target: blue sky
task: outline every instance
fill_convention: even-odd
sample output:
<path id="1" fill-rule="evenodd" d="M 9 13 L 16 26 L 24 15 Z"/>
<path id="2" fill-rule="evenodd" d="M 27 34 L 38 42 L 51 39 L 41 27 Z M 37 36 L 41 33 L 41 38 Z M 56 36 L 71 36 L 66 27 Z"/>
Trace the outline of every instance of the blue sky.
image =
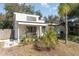
<path id="1" fill-rule="evenodd" d="M 54 15 L 52 16 L 58 15 L 58 8 L 59 4 L 57 3 L 53 3 L 49 4 L 45 3 L 37 3 L 33 4 L 30 5 L 34 6 L 34 9 L 35 11 L 40 10 L 44 17 L 45 16 Z M 0 13 L 5 13 L 5 9 L 4 11 L 5 4 L 1 3 L 0 4 Z"/>
<path id="2" fill-rule="evenodd" d="M 2 3 L 0 3 L 0 13 L 5 13 L 4 6 L 4 4 Z"/>

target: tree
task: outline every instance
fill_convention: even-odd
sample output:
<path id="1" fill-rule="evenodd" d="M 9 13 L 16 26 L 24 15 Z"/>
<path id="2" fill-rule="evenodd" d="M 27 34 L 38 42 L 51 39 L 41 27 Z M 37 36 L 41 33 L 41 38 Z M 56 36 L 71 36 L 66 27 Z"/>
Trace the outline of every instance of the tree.
<path id="1" fill-rule="evenodd" d="M 26 5 L 26 3 L 22 3 L 21 5 L 20 3 L 20 12 L 29 14 L 33 14 L 34 13 L 34 9 L 32 5 Z"/>
<path id="2" fill-rule="evenodd" d="M 48 16 L 48 23 L 53 23 L 53 16 L 51 15 L 52 16 Z"/>
<path id="3" fill-rule="evenodd" d="M 54 16 L 52 22 L 53 20 L 53 23 L 59 24 L 59 20 L 60 20 L 58 16 Z"/>
<path id="4" fill-rule="evenodd" d="M 44 15 L 44 19 L 46 23 L 48 22 L 48 18 L 45 16 Z"/>
<path id="5" fill-rule="evenodd" d="M 40 10 L 36 11 L 35 10 L 35 14 L 40 16 L 39 18 L 40 20 L 42 16 L 42 12 L 41 14 Z"/>
<path id="6" fill-rule="evenodd" d="M 72 8 L 69 14 L 68 15 L 69 18 L 77 17 L 78 19 L 79 15 L 79 3 L 72 3 L 71 6 Z"/>
<path id="7" fill-rule="evenodd" d="M 20 12 L 29 14 L 33 14 L 34 10 L 33 12 L 33 7 L 30 5 L 26 5 L 25 3 L 21 4 L 15 3 L 11 4 L 13 3 L 8 3 L 10 4 L 5 4 L 5 8 L 4 8 L 6 11 L 6 17 L 9 21 L 9 19 L 12 20 L 13 20 L 13 18 L 14 14 L 12 13 L 16 12 Z"/>
<path id="8" fill-rule="evenodd" d="M 6 20 L 14 21 L 13 20 L 13 14 L 14 16 L 13 12 L 19 12 L 20 10 L 20 8 L 18 4 L 17 3 L 13 3 L 12 5 L 12 3 L 8 3 L 7 5 L 6 3 L 4 8 L 6 11 Z"/>
<path id="9" fill-rule="evenodd" d="M 66 31 L 66 38 L 65 43 L 67 43 L 68 37 L 68 23 L 67 16 L 68 14 L 71 10 L 72 9 L 70 4 L 66 3 L 61 3 L 59 6 L 59 15 L 63 17 L 65 17 L 65 21 Z"/>
<path id="10" fill-rule="evenodd" d="M 4 27 L 9 27 L 7 28 L 11 27 L 12 29 L 14 18 L 14 12 L 20 12 L 30 14 L 31 13 L 32 14 L 33 13 L 33 9 L 32 9 L 31 5 L 26 5 L 25 3 L 21 4 L 21 5 L 17 3 L 12 3 L 14 4 L 10 3 L 9 3 L 5 4 L 4 10 L 5 9 L 6 10 L 6 14 L 4 15 L 6 15 L 5 20 L 7 21 L 3 22 L 8 25 L 5 26 L 4 24 Z M 10 27 L 10 25 L 11 25 L 11 26 Z"/>
<path id="11" fill-rule="evenodd" d="M 59 17 L 58 16 L 54 16 L 50 15 L 52 16 L 48 16 L 48 23 L 54 23 L 58 24 L 59 22 Z"/>
<path id="12" fill-rule="evenodd" d="M 4 14 L 0 13 L 0 21 L 4 20 Z"/>

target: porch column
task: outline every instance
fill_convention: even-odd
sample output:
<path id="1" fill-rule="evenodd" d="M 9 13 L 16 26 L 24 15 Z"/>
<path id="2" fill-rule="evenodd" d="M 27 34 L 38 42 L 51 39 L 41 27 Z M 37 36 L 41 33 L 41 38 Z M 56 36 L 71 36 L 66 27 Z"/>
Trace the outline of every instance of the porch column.
<path id="1" fill-rule="evenodd" d="M 39 27 L 39 33 L 40 31 L 39 35 L 42 36 L 43 35 L 42 30 L 42 26 Z"/>
<path id="2" fill-rule="evenodd" d="M 36 34 L 39 39 L 40 34 L 39 36 L 39 26 L 37 26 L 36 33 Z"/>
<path id="3" fill-rule="evenodd" d="M 14 39 L 18 41 L 19 43 L 19 26 L 17 22 L 15 20 L 14 27 Z"/>
<path id="4" fill-rule="evenodd" d="M 17 40 L 17 22 L 15 20 L 14 25 L 14 39 Z"/>
<path id="5" fill-rule="evenodd" d="M 19 43 L 20 41 L 20 31 L 19 26 L 18 24 L 17 33 L 17 37 Z"/>
<path id="6" fill-rule="evenodd" d="M 43 35 L 42 30 L 42 26 L 37 26 L 37 30 L 36 33 L 38 38 Z"/>

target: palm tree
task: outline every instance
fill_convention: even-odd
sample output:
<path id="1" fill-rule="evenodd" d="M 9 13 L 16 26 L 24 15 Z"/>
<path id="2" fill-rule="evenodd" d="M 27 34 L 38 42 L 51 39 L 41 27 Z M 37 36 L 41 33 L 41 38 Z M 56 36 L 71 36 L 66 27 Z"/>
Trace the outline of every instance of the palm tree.
<path id="1" fill-rule="evenodd" d="M 66 36 L 65 39 L 66 37 L 65 43 L 67 43 L 68 39 L 68 20 L 67 16 L 71 9 L 71 5 L 67 3 L 63 3 L 59 5 L 59 12 L 60 16 L 66 17 L 65 18 L 65 22 L 66 30 Z"/>

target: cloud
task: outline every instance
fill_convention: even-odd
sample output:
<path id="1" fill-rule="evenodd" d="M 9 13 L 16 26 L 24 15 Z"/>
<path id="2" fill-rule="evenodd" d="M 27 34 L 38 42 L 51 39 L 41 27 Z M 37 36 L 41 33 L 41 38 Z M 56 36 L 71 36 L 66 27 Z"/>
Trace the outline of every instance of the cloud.
<path id="1" fill-rule="evenodd" d="M 29 4 L 31 3 L 17 3 L 20 5 L 25 4 L 27 6 L 31 5 Z"/>
<path id="2" fill-rule="evenodd" d="M 49 11 L 50 13 L 56 11 L 57 11 L 59 4 L 56 5 L 49 9 Z"/>
<path id="3" fill-rule="evenodd" d="M 54 7 L 51 9 L 56 10 L 57 10 L 57 7 Z"/>
<path id="4" fill-rule="evenodd" d="M 54 8 L 49 8 L 49 12 L 51 13 L 57 10 L 57 7 L 52 7 Z"/>
<path id="5" fill-rule="evenodd" d="M 56 7 L 60 6 L 58 5 L 60 4 L 56 4 Z"/>
<path id="6" fill-rule="evenodd" d="M 51 7 L 46 3 L 41 3 L 42 6 L 47 8 Z"/>
<path id="7" fill-rule="evenodd" d="M 41 3 L 41 6 L 45 8 L 47 8 L 47 9 L 49 13 L 53 13 L 56 14 L 57 12 L 57 11 L 59 4 L 57 4 L 53 5 L 53 6 L 47 3 Z"/>

